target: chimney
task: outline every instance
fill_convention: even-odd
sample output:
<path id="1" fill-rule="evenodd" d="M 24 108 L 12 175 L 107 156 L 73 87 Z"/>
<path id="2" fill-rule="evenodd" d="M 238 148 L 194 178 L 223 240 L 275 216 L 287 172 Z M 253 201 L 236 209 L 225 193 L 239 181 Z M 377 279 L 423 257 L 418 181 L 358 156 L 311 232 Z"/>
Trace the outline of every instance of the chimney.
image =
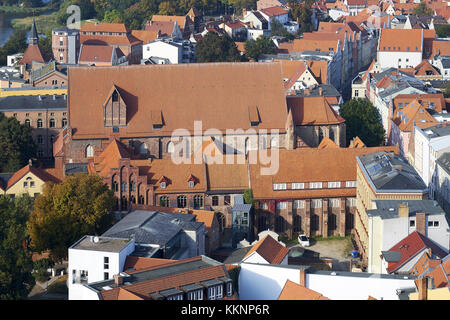
<path id="1" fill-rule="evenodd" d="M 300 272 L 299 284 L 305 287 L 306 287 L 306 269 L 301 269 Z"/>
<path id="2" fill-rule="evenodd" d="M 243 15 L 243 17 L 245 17 L 247 13 L 247 12 L 246 8 L 244 8 L 242 9 Z"/>
<path id="3" fill-rule="evenodd" d="M 427 300 L 427 298 L 428 282 L 427 277 L 423 277 L 419 279 L 418 280 L 418 300 Z"/>
<path id="4" fill-rule="evenodd" d="M 323 88 L 321 87 L 319 87 L 319 96 L 322 96 L 323 94 Z"/>
<path id="5" fill-rule="evenodd" d="M 122 285 L 123 283 L 123 276 L 119 275 L 121 274 L 117 274 L 113 276 L 114 278 L 114 283 L 118 286 Z"/>
<path id="6" fill-rule="evenodd" d="M 426 236 L 426 213 L 424 212 L 420 212 L 416 213 L 416 231 L 420 233 L 425 236 Z"/>
<path id="7" fill-rule="evenodd" d="M 409 217 L 409 209 L 407 204 L 405 203 L 400 203 L 398 206 L 398 213 L 399 217 L 401 217 L 405 218 Z"/>

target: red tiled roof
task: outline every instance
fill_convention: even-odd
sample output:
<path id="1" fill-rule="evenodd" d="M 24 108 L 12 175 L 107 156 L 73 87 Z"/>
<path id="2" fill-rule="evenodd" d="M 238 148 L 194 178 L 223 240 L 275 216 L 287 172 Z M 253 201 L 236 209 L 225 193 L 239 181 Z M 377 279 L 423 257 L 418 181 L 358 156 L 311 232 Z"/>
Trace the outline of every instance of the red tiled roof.
<path id="1" fill-rule="evenodd" d="M 322 295 L 322 294 L 291 281 L 287 280 L 277 300 L 330 300 Z"/>
<path id="2" fill-rule="evenodd" d="M 147 31 L 155 32 L 159 32 L 163 36 L 171 36 L 174 30 L 175 26 L 175 22 L 171 21 L 153 21 L 153 20 L 146 24 L 145 29 Z"/>
<path id="3" fill-rule="evenodd" d="M 90 45 L 84 44 L 81 46 L 80 53 L 79 62 L 82 63 L 87 63 L 87 62 L 91 63 L 100 62 L 104 63 L 106 62 L 111 63 L 113 55 L 115 49 L 119 57 L 123 56 L 123 52 L 119 49 L 112 46 L 104 45 Z"/>
<path id="4" fill-rule="evenodd" d="M 19 63 L 21 65 L 29 63 L 31 63 L 34 61 L 44 63 L 48 60 L 39 45 L 34 45 L 30 44 L 25 51 L 23 56 Z"/>
<path id="5" fill-rule="evenodd" d="M 281 15 L 288 14 L 288 11 L 280 7 L 276 6 L 272 7 L 271 7 L 260 10 L 263 13 L 269 17 L 279 16 Z"/>
<path id="6" fill-rule="evenodd" d="M 324 97 L 305 97 L 287 96 L 287 102 L 288 108 L 292 110 L 294 123 L 296 125 L 314 125 L 335 124 L 339 124 L 345 122 L 344 118 L 337 114 Z"/>
<path id="7" fill-rule="evenodd" d="M 387 271 L 390 273 L 394 272 L 414 257 L 425 248 L 431 249 L 434 254 L 440 257 L 444 257 L 448 254 L 441 249 L 428 238 L 420 233 L 416 231 L 414 231 L 391 248 L 387 251 L 396 251 L 401 253 L 401 257 L 400 261 L 396 262 L 388 262 L 388 266 Z"/>
<path id="8" fill-rule="evenodd" d="M 165 259 L 151 258 L 143 257 L 131 256 L 127 256 L 123 270 L 125 272 L 130 269 L 134 269 L 135 271 L 139 271 L 143 269 L 147 269 L 161 266 L 171 264 L 178 260 Z"/>
<path id="9" fill-rule="evenodd" d="M 129 31 L 129 29 L 122 23 L 105 23 L 89 22 L 85 22 L 81 27 L 80 31 L 83 32 L 83 31 L 88 32 L 108 32 L 121 33 L 125 33 Z"/>
<path id="10" fill-rule="evenodd" d="M 30 165 L 26 165 L 26 166 L 15 172 L 8 181 L 7 188 L 5 189 L 8 189 L 14 185 L 16 183 L 28 173 L 31 173 L 40 179 L 45 182 L 49 181 L 57 183 L 61 182 L 61 180 L 47 172 L 41 169 L 34 167 Z"/>
<path id="11" fill-rule="evenodd" d="M 422 52 L 423 48 L 422 47 L 423 33 L 423 29 L 381 29 L 381 33 L 379 43 L 379 51 L 406 52 Z"/>
<path id="12" fill-rule="evenodd" d="M 243 260 L 252 255 L 255 251 L 262 257 L 270 264 L 280 264 L 289 252 L 289 249 L 285 247 L 278 242 L 269 235 L 267 235 L 262 239 L 257 242 L 247 253 L 244 257 Z"/>

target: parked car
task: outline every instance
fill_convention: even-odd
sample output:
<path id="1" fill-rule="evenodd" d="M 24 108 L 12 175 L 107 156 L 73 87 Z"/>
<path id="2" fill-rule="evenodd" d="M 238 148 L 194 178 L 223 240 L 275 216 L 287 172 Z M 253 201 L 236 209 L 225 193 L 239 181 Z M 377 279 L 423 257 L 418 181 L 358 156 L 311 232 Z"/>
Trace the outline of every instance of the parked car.
<path id="1" fill-rule="evenodd" d="M 304 247 L 306 247 L 310 246 L 310 242 L 308 237 L 306 235 L 302 234 L 298 236 L 298 240 L 299 244 L 300 244 Z"/>

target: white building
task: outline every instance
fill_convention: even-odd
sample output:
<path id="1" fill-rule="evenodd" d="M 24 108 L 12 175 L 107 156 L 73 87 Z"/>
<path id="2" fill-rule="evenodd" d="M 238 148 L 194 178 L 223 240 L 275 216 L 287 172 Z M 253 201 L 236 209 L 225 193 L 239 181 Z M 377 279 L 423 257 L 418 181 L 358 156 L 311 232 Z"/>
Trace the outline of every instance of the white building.
<path id="1" fill-rule="evenodd" d="M 68 282 L 69 300 L 73 300 L 86 299 L 86 294 L 91 291 L 86 289 L 85 284 L 111 279 L 122 271 L 125 263 L 126 257 L 132 253 L 135 249 L 135 243 L 133 239 L 125 239 L 104 237 L 85 236 L 68 248 Z M 94 292 L 91 297 L 95 299 Z"/>
<path id="2" fill-rule="evenodd" d="M 193 47 L 189 41 L 177 40 L 170 38 L 160 38 L 162 39 L 157 39 L 149 43 L 143 45 L 143 60 L 154 58 L 166 59 L 172 64 L 186 63 L 193 62 L 194 56 L 194 51 Z"/>
<path id="3" fill-rule="evenodd" d="M 7 67 L 15 67 L 18 63 L 23 57 L 23 53 L 15 53 L 17 54 L 9 55 L 7 57 Z"/>
<path id="4" fill-rule="evenodd" d="M 289 21 L 288 11 L 280 7 L 269 7 L 271 8 L 266 8 L 259 11 L 264 18 L 268 21 L 268 28 L 270 31 L 272 21 L 277 21 L 284 25 L 285 24 Z"/>
<path id="5" fill-rule="evenodd" d="M 390 249 L 400 241 L 412 233 L 416 231 L 420 232 L 434 242 L 438 247 L 447 252 L 449 248 L 450 235 L 448 231 L 449 226 L 443 209 L 437 205 L 433 200 L 408 200 L 407 202 L 399 200 L 375 200 L 372 204 L 372 209 L 367 210 L 369 220 L 368 225 L 369 240 L 368 249 L 368 272 L 377 273 L 387 273 L 386 269 L 383 265 L 381 255 L 382 252 Z"/>
<path id="6" fill-rule="evenodd" d="M 367 300 L 369 296 L 373 297 L 380 300 L 398 300 L 408 291 L 415 292 L 414 277 L 391 275 L 385 275 L 355 272 L 347 272 L 315 271 L 307 269 L 303 266 L 242 263 L 239 278 L 239 296 L 241 300 L 277 300 L 287 280 L 303 285 L 307 288 L 315 291 L 332 300 Z"/>
<path id="7" fill-rule="evenodd" d="M 377 59 L 382 69 L 391 68 L 413 68 L 422 62 L 423 46 L 423 29 L 413 29 L 409 30 L 405 29 L 381 29 L 381 32 L 378 44 Z"/>
<path id="8" fill-rule="evenodd" d="M 432 183 L 435 189 L 435 193 L 434 195 L 436 200 L 444 210 L 448 214 L 450 214 L 450 152 L 446 152 L 440 156 L 437 160 L 436 165 L 436 169 L 433 176 Z"/>

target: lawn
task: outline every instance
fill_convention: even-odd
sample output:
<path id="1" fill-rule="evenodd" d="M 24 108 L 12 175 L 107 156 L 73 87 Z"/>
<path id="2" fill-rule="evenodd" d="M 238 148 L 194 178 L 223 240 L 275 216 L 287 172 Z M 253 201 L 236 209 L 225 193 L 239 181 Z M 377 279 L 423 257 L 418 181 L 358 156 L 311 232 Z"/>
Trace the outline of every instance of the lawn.
<path id="1" fill-rule="evenodd" d="M 45 33 L 49 30 L 51 30 L 56 28 L 63 27 L 57 23 L 56 12 L 46 13 L 35 17 L 36 25 L 39 34 Z M 12 27 L 16 29 L 30 29 L 32 24 L 33 18 L 32 16 L 21 18 L 16 18 L 11 21 Z"/>

